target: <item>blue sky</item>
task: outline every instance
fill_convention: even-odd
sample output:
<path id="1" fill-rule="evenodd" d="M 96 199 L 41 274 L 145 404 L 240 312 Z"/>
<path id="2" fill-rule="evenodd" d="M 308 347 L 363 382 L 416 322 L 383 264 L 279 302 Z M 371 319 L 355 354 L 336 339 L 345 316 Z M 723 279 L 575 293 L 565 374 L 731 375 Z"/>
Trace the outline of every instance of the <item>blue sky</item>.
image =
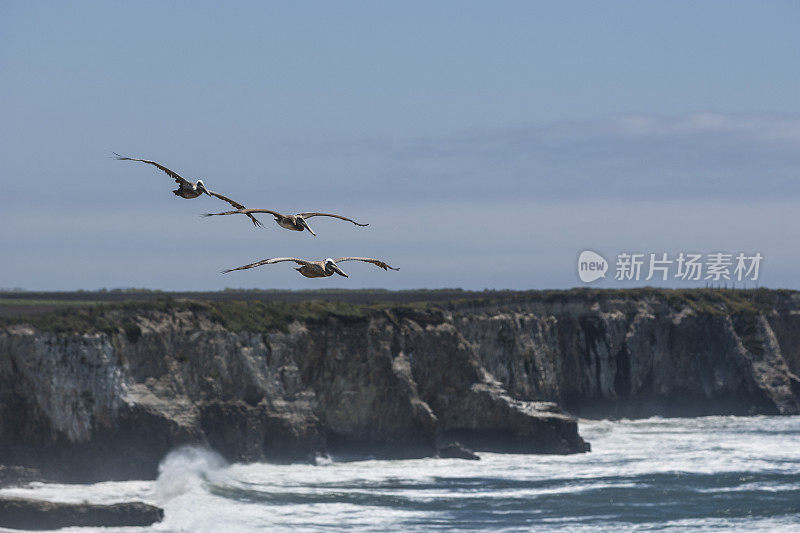
<path id="1" fill-rule="evenodd" d="M 230 2 L 4 2 L 0 3 L 0 186 L 0 287 L 51 289 L 146 287 L 163 289 L 379 287 L 549 288 L 579 286 L 575 264 L 579 251 L 593 248 L 611 259 L 617 252 L 761 252 L 764 256 L 761 285 L 798 288 L 800 169 L 800 5 L 795 2 Z M 171 194 L 173 182 L 149 166 L 112 160 L 109 151 L 156 160 L 248 205 L 290 212 L 317 210 L 338 212 L 372 224 L 364 229 L 334 220 L 313 219 L 317 237 L 285 231 L 272 224 L 257 231 L 239 217 L 200 219 L 198 214 L 227 207 L 215 199 L 182 200 Z M 369 254 L 402 268 L 388 274 L 369 265 L 349 265 L 350 279 L 306 280 L 285 264 L 223 275 L 218 271 L 268 257 L 289 255 L 308 259 Z"/>

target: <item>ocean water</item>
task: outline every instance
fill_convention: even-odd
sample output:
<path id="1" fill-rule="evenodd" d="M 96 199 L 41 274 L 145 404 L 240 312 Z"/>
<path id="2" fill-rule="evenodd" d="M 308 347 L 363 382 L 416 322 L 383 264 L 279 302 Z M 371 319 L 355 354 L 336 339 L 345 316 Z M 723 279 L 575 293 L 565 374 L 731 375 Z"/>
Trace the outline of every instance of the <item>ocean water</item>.
<path id="1" fill-rule="evenodd" d="M 350 462 L 322 459 L 318 465 L 227 464 L 213 452 L 191 448 L 176 450 L 162 460 L 158 481 L 103 482 L 91 485 L 36 484 L 0 490 L 4 494 L 63 501 L 111 502 L 142 500 L 165 508 L 165 521 L 150 528 L 95 529 L 73 528 L 60 531 L 187 531 L 425 531 L 438 530 L 557 531 L 685 531 L 689 530 L 800 531 L 800 417 L 706 417 L 690 419 L 650 419 L 630 421 L 582 421 L 580 431 L 593 447 L 592 453 L 567 456 L 510 455 L 483 453 L 481 461 L 431 459 L 396 461 L 371 460 Z"/>

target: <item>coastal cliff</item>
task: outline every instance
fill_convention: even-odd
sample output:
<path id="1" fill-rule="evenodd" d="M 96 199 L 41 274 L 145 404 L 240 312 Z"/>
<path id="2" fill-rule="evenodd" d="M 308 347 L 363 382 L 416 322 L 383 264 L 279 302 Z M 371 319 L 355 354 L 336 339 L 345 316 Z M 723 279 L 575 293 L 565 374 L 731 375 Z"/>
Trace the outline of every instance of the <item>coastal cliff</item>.
<path id="1" fill-rule="evenodd" d="M 669 416 L 696 416 L 722 414 L 800 414 L 800 292 L 762 290 L 749 292 L 701 290 L 663 291 L 642 289 L 637 291 L 599 291 L 535 298 L 523 298 L 461 307 L 452 315 L 455 325 L 476 352 L 485 368 L 517 399 L 555 401 L 574 414 L 587 418 Z"/>
<path id="2" fill-rule="evenodd" d="M 306 303 L 167 300 L 74 308 L 4 320 L 0 329 L 0 463 L 40 469 L 44 474 L 79 480 L 155 476 L 159 460 L 173 447 L 191 443 L 207 444 L 231 461 L 304 461 L 323 453 L 346 456 L 425 457 L 456 440 L 472 449 L 527 453 L 574 453 L 589 450 L 577 432 L 577 420 L 558 405 L 579 416 L 620 416 L 800 413 L 800 294 L 788 291 L 585 291 L 470 294 L 461 299 L 414 304 L 317 302 Z"/>

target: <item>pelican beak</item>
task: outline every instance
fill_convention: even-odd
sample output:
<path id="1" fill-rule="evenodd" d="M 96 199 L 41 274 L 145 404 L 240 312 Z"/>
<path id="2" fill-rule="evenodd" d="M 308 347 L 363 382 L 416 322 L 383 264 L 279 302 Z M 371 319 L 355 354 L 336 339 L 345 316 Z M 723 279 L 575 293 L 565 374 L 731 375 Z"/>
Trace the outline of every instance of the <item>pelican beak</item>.
<path id="1" fill-rule="evenodd" d="M 313 236 L 316 236 L 315 232 L 313 231 L 304 219 L 301 218 L 299 219 L 303 227 L 309 231 Z"/>
<path id="2" fill-rule="evenodd" d="M 350 277 L 335 264 L 333 264 L 332 267 L 335 272 L 340 275 L 347 278 L 348 277 Z"/>

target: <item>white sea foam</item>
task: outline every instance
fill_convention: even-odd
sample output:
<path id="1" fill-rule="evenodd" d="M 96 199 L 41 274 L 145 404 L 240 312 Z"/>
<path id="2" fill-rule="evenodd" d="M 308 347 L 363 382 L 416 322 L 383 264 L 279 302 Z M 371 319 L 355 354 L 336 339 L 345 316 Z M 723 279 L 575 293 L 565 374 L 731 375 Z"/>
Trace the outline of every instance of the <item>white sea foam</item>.
<path id="1" fill-rule="evenodd" d="M 334 460 L 330 455 L 326 454 L 318 453 L 315 457 L 315 466 L 325 466 L 333 464 Z"/>
<path id="2" fill-rule="evenodd" d="M 340 531 L 428 531 L 432 529 L 553 530 L 587 531 L 788 530 L 800 525 L 800 417 L 708 417 L 696 419 L 659 419 L 581 422 L 581 432 L 592 444 L 592 453 L 561 456 L 513 455 L 480 453 L 482 461 L 439 459 L 343 462 L 319 457 L 316 465 L 226 464 L 215 452 L 197 448 L 182 448 L 171 453 L 160 463 L 158 480 L 80 485 L 33 484 L 0 493 L 65 501 L 89 501 L 103 503 L 136 499 L 160 505 L 166 510 L 163 523 L 130 531 Z"/>
<path id="3" fill-rule="evenodd" d="M 217 453 L 209 449 L 191 446 L 185 446 L 170 452 L 160 463 L 158 469 L 159 473 L 155 486 L 155 497 L 161 506 L 178 497 L 192 492 L 205 491 L 204 484 L 212 480 L 223 484 L 226 480 L 222 470 L 228 466 L 225 460 Z"/>

